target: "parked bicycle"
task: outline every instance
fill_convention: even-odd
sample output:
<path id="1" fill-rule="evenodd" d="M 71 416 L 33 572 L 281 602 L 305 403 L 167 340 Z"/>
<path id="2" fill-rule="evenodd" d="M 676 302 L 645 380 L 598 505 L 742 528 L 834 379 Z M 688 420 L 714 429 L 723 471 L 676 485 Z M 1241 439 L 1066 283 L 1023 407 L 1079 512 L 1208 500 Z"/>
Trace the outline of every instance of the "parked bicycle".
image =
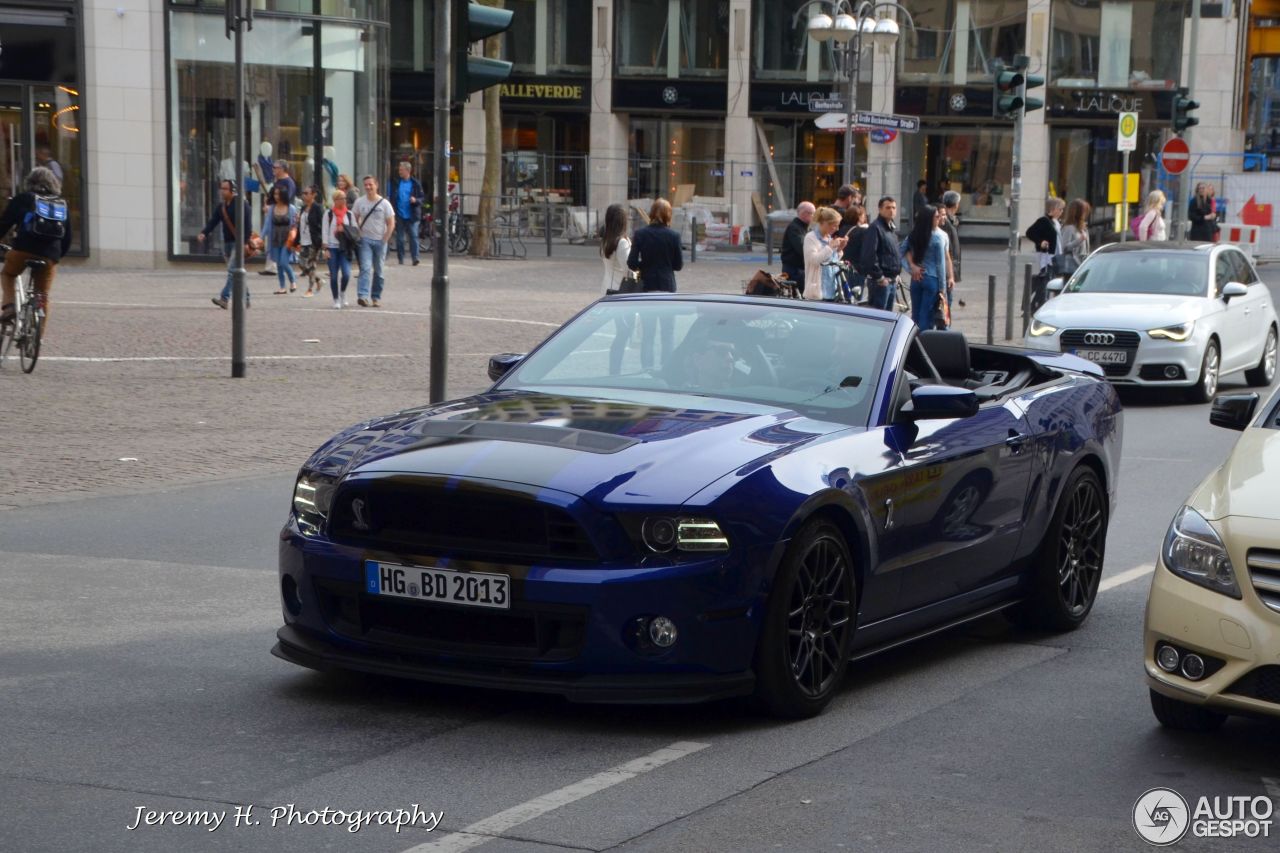
<path id="1" fill-rule="evenodd" d="M 24 270 L 16 279 L 15 286 L 14 316 L 12 321 L 0 324 L 0 368 L 11 355 L 13 348 L 17 347 L 20 365 L 23 372 L 29 374 L 34 370 L 39 355 L 44 324 L 45 310 L 43 294 L 35 292 L 31 282 L 31 270 L 46 267 L 47 261 L 31 259 L 26 262 Z M 7 245 L 0 244 L 0 260 L 12 248 Z"/>
<path id="2" fill-rule="evenodd" d="M 471 231 L 460 209 L 460 198 L 452 195 L 449 206 L 449 217 L 447 222 L 448 246 L 451 253 L 464 254 L 471 245 Z M 419 246 L 421 251 L 429 253 L 433 251 L 434 239 L 432 210 L 430 205 L 424 204 L 422 220 L 419 225 Z"/>

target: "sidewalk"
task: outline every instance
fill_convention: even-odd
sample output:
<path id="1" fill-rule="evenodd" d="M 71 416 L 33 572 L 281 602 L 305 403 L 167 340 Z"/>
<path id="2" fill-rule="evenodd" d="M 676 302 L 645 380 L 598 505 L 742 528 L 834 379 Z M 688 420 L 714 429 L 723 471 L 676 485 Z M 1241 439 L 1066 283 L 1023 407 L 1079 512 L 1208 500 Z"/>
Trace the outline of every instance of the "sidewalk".
<path id="1" fill-rule="evenodd" d="M 383 309 L 356 309 L 354 280 L 348 290 L 352 308 L 334 311 L 330 296 L 272 295 L 276 279 L 251 274 L 252 308 L 247 315 L 248 376 L 230 380 L 230 313 L 210 304 L 226 274 L 220 266 L 145 272 L 60 269 L 53 293 L 48 334 L 35 373 L 23 376 L 14 360 L 0 370 L 0 481 L 0 508 L 294 469 L 334 431 L 353 422 L 427 402 L 431 260 L 418 267 L 390 265 Z M 495 352 L 528 350 L 599 295 L 602 267 L 594 248 L 575 246 L 573 258 L 558 245 L 556 257 L 521 261 L 451 258 L 449 398 L 488 388 L 487 358 Z M 987 274 L 995 273 L 1003 281 L 1007 255 L 979 248 L 966 251 L 954 324 L 976 342 L 985 338 Z M 679 276 L 681 291 L 736 293 L 764 260 L 702 252 Z M 996 336 L 1003 335 L 1003 301 L 997 307 Z"/>

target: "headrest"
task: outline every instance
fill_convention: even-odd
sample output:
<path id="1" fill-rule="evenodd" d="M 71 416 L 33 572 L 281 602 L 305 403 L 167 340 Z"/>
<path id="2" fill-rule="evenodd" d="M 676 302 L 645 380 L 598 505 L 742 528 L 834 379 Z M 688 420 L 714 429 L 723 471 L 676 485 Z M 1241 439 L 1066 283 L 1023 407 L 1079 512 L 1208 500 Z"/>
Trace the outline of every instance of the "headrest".
<path id="1" fill-rule="evenodd" d="M 962 332 L 951 330 L 926 330 L 919 333 L 920 342 L 942 379 L 970 379 L 970 360 L 967 342 Z"/>

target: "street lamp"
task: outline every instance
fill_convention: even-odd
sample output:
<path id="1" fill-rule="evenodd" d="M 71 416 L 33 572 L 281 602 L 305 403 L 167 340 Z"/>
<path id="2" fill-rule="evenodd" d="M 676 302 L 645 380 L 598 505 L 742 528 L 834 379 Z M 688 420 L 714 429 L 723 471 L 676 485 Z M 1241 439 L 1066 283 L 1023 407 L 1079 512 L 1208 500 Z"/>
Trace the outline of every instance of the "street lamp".
<path id="1" fill-rule="evenodd" d="M 855 179 L 855 148 L 853 132 L 861 52 L 865 36 L 872 44 L 886 49 L 897 41 L 900 33 L 898 23 L 892 17 L 876 17 L 877 10 L 885 8 L 901 11 L 914 29 L 910 13 L 900 4 L 891 0 L 812 0 L 797 10 L 792 23 L 794 28 L 800 14 L 810 7 L 816 5 L 829 8 L 833 14 L 820 10 L 809 17 L 806 29 L 809 36 L 819 42 L 833 42 L 839 66 L 843 69 L 848 81 L 848 91 L 845 98 L 846 136 L 844 156 L 845 183 L 853 183 Z"/>

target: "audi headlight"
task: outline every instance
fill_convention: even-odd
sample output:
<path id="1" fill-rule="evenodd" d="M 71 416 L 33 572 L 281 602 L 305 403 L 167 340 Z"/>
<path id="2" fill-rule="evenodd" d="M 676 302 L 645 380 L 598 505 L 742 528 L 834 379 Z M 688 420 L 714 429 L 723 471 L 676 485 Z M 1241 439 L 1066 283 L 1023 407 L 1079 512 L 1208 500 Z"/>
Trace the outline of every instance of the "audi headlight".
<path id="1" fill-rule="evenodd" d="M 337 480 L 331 476 L 302 471 L 296 483 L 293 499 L 293 507 L 300 529 L 307 533 L 317 532 L 329 513 Z"/>
<path id="2" fill-rule="evenodd" d="M 710 519 L 699 517 L 648 516 L 641 519 L 633 517 L 622 519 L 629 532 L 642 543 L 648 551 L 655 553 L 686 552 L 721 552 L 729 550 L 728 539 L 718 523 Z"/>
<path id="3" fill-rule="evenodd" d="M 1058 327 L 1045 323 L 1037 319 L 1033 318 L 1028 330 L 1030 335 L 1037 337 L 1052 335 L 1058 331 Z"/>
<path id="4" fill-rule="evenodd" d="M 1194 322 L 1188 322 L 1184 324 L 1148 330 L 1147 334 L 1154 339 L 1165 339 L 1175 341 L 1185 341 L 1190 337 L 1194 330 Z"/>
<path id="5" fill-rule="evenodd" d="M 1237 599 L 1242 597 L 1228 553 L 1219 535 L 1206 519 L 1194 509 L 1185 506 L 1174 518 L 1165 537 L 1162 554 L 1166 567 L 1177 576 L 1212 590 Z"/>

